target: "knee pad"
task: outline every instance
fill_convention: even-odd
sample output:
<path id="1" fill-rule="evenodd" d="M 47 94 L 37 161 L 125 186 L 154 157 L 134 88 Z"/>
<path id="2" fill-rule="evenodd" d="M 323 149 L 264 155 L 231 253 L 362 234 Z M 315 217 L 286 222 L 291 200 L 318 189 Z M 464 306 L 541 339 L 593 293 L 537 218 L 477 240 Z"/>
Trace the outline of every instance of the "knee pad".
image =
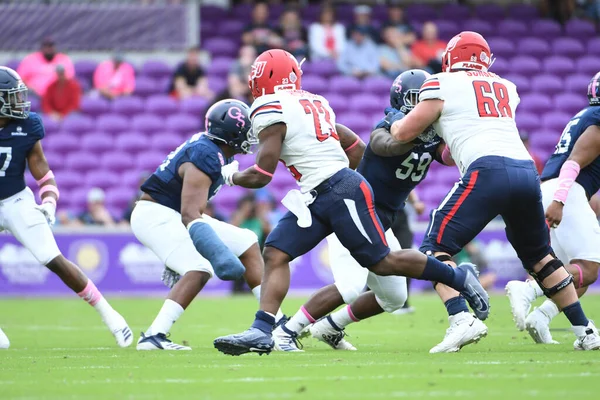
<path id="1" fill-rule="evenodd" d="M 539 285 L 543 292 L 545 296 L 550 297 L 554 296 L 557 293 L 562 290 L 570 284 L 573 283 L 573 277 L 566 269 L 561 261 L 555 258 L 544 265 L 540 271 L 536 273 L 531 270 L 529 272 Z M 563 269 L 567 272 L 568 276 L 556 285 L 549 288 L 544 286 L 542 282 L 548 277 L 556 271 L 561 270 L 559 269 Z"/>
<path id="2" fill-rule="evenodd" d="M 342 284 L 336 282 L 335 285 L 343 299 L 346 304 L 351 304 L 361 294 L 365 291 L 365 286 L 361 287 L 355 286 L 342 285 Z"/>
<path id="3" fill-rule="evenodd" d="M 402 292 L 403 291 L 398 291 L 390 295 L 388 292 L 386 300 L 382 299 L 376 294 L 375 298 L 377 302 L 386 313 L 392 313 L 397 310 L 402 308 L 406 302 L 408 295 L 406 291 Z"/>

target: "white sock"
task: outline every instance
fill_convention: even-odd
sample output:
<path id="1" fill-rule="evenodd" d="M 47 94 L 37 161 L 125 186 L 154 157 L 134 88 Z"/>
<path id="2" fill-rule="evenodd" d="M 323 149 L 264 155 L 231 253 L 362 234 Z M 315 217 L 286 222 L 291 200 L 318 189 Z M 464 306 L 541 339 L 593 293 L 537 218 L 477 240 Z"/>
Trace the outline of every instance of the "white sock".
<path id="1" fill-rule="evenodd" d="M 543 302 L 541 306 L 537 308 L 542 312 L 542 313 L 548 317 L 550 321 L 560 313 L 559 309 L 553 301 L 549 299 L 547 299 L 547 300 Z"/>
<path id="2" fill-rule="evenodd" d="M 146 335 L 154 335 L 160 333 L 168 333 L 173 325 L 183 313 L 184 309 L 179 304 L 172 300 L 167 299 L 163 305 L 159 313 L 146 333 Z"/>
<path id="3" fill-rule="evenodd" d="M 307 326 L 314 322 L 314 320 L 306 311 L 304 307 L 303 306 L 285 325 L 286 328 L 294 332 L 299 333 Z"/>
<path id="4" fill-rule="evenodd" d="M 256 299 L 260 302 L 260 299 L 261 285 L 259 285 L 251 289 L 252 292 Z M 277 312 L 277 313 L 275 316 L 275 321 L 278 322 L 284 315 L 281 310 L 280 308 Z"/>
<path id="5" fill-rule="evenodd" d="M 531 279 L 526 281 L 529 285 L 533 291 L 534 296 L 536 296 L 531 300 L 534 300 L 540 297 L 544 296 L 544 294 L 541 288 L 537 282 L 536 280 Z"/>
<path id="6" fill-rule="evenodd" d="M 336 326 L 343 329 L 348 325 L 354 322 L 358 322 L 359 321 L 354 315 L 351 310 L 350 305 L 348 305 L 331 314 L 331 317 Z"/>
<path id="7" fill-rule="evenodd" d="M 114 312 L 114 310 L 112 307 L 104 297 L 103 297 L 93 306 L 103 319 L 104 320 L 111 319 L 108 317 L 111 317 Z"/>

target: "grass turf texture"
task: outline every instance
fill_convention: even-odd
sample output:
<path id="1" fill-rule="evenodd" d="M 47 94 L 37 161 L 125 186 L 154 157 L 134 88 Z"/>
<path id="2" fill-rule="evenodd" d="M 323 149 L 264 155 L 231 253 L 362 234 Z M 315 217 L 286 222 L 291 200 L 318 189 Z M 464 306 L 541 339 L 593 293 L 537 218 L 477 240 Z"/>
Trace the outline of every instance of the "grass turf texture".
<path id="1" fill-rule="evenodd" d="M 384 315 L 351 326 L 349 340 L 360 350 L 356 352 L 337 352 L 312 339 L 304 340 L 305 353 L 272 353 L 266 357 L 250 354 L 239 357 L 224 356 L 213 348 L 212 341 L 215 337 L 241 331 L 250 325 L 257 304 L 252 297 L 198 299 L 174 327 L 171 338 L 178 343 L 185 341 L 194 348 L 191 352 L 137 352 L 134 345 L 126 350 L 118 348 L 94 311 L 78 299 L 0 300 L 1 317 L 0 324 L 11 340 L 11 349 L 0 351 L 0 399 L 78 399 L 297 399 L 484 398 L 488 399 L 555 398 L 595 398 L 600 388 L 600 352 L 575 352 L 572 348 L 573 336 L 564 317 L 558 317 L 553 325 L 554 338 L 560 341 L 560 345 L 535 345 L 526 333 L 517 331 L 511 319 L 508 301 L 503 295 L 492 298 L 492 314 L 488 321 L 489 335 L 478 344 L 466 347 L 460 353 L 429 355 L 428 350 L 442 339 L 447 323 L 445 311 L 436 296 L 420 295 L 411 299 L 417 313 L 403 316 Z M 154 299 L 113 299 L 112 303 L 126 318 L 136 334 L 150 325 L 163 300 Z M 600 320 L 600 296 L 587 296 L 583 302 L 590 316 Z M 288 299 L 284 305 L 285 311 L 293 314 L 301 304 L 301 299 Z"/>

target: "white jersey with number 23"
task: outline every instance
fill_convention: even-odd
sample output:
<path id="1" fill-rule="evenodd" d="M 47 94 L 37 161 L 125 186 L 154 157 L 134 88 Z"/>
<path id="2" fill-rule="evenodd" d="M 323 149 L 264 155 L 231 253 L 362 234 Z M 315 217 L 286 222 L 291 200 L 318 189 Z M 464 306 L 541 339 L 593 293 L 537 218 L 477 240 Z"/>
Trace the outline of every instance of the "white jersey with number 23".
<path id="1" fill-rule="evenodd" d="M 300 90 L 286 90 L 262 96 L 255 100 L 250 111 L 253 129 L 258 138 L 265 128 L 277 123 L 285 123 L 287 128 L 282 147 L 280 158 L 297 181 L 302 192 L 308 192 L 342 169 L 348 167 L 349 161 L 340 143 L 335 128 L 335 115 L 328 102 L 324 97 Z"/>

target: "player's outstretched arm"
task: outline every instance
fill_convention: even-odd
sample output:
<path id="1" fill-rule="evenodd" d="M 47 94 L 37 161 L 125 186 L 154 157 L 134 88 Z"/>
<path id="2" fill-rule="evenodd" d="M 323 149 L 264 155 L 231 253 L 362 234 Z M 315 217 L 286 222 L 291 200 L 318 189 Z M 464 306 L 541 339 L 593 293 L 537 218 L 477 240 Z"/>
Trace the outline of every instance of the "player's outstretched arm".
<path id="1" fill-rule="evenodd" d="M 53 173 L 50 169 L 42 148 L 41 141 L 37 141 L 27 156 L 28 165 L 32 175 L 35 179 L 40 189 L 39 194 L 42 204 L 37 207 L 45 216 L 51 226 L 55 221 L 56 206 L 59 198 L 59 193 Z"/>
<path id="2" fill-rule="evenodd" d="M 211 178 L 191 163 L 185 163 L 179 168 L 179 173 L 183 178 L 183 183 L 181 197 L 181 208 L 180 212 L 182 217 L 182 222 L 186 227 L 191 222 L 202 217 L 207 204 L 210 187 L 212 183 Z"/>
<path id="3" fill-rule="evenodd" d="M 348 157 L 349 161 L 349 166 L 352 170 L 357 168 L 363 156 L 366 146 L 365 144 L 356 133 L 344 125 L 336 123 L 336 131 L 339 137 L 341 145 Z"/>
<path id="4" fill-rule="evenodd" d="M 435 99 L 420 101 L 410 113 L 400 120 L 394 122 L 391 127 L 390 131 L 394 139 L 395 139 L 403 143 L 408 143 L 412 141 L 420 135 L 440 117 L 443 107 L 443 100 Z"/>
<path id="5" fill-rule="evenodd" d="M 273 176 L 280 158 L 283 141 L 286 135 L 287 127 L 284 123 L 276 123 L 265 128 L 258 134 L 259 138 L 259 146 L 255 165 L 244 170 L 233 174 L 232 179 L 233 184 L 248 188 L 261 188 L 267 185 L 271 180 Z"/>
<path id="6" fill-rule="evenodd" d="M 404 154 L 411 150 L 415 146 L 411 143 L 403 143 L 396 140 L 392 137 L 389 131 L 384 128 L 379 128 L 372 131 L 370 138 L 370 145 L 373 152 L 377 155 L 383 157 L 391 157 Z"/>

